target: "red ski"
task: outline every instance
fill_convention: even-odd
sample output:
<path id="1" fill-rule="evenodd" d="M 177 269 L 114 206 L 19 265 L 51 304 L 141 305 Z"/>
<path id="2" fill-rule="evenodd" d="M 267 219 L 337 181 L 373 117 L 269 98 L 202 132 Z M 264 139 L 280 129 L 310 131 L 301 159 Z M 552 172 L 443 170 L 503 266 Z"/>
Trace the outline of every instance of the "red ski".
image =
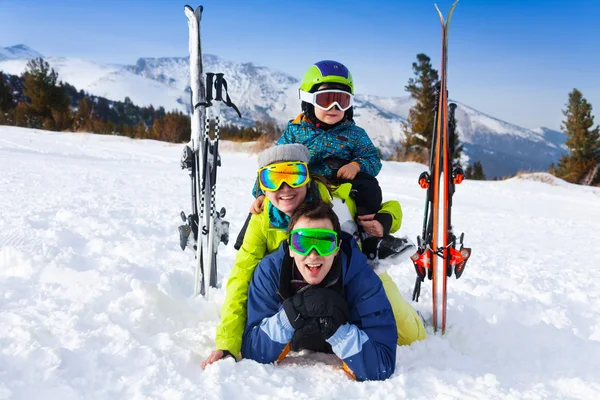
<path id="1" fill-rule="evenodd" d="M 435 332 L 441 329 L 442 334 L 446 331 L 447 278 L 451 276 L 454 268 L 456 279 L 461 276 L 472 250 L 463 246 L 463 233 L 458 241 L 452 230 L 451 219 L 452 198 L 456 184 L 460 184 L 464 177 L 461 167 L 453 168 L 452 161 L 454 126 L 448 126 L 447 68 L 448 30 L 450 20 L 458 0 L 451 7 L 446 21 L 436 4 L 435 6 L 439 15 L 442 32 L 442 49 L 439 90 L 429 167 L 429 171 L 421 174 L 418 181 L 422 188 L 427 189 L 422 236 L 417 237 L 418 245 L 417 252 L 411 257 L 417 273 L 417 277 L 413 294 L 413 300 L 418 301 L 421 283 L 427 277 L 432 280 L 433 326 Z M 450 104 L 450 111 L 454 112 L 455 104 Z"/>

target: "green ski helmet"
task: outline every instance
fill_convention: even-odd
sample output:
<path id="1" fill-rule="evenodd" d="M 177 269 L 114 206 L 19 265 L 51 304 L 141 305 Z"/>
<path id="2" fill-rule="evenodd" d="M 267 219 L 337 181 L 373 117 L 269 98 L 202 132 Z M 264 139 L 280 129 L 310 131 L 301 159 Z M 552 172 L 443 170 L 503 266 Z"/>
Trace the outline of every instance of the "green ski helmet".
<path id="1" fill-rule="evenodd" d="M 350 94 L 354 94 L 354 88 L 352 76 L 347 67 L 336 61 L 328 60 L 324 60 L 316 63 L 311 66 L 304 75 L 299 89 L 306 92 L 311 92 L 315 86 L 324 83 L 335 83 L 342 84 L 350 88 Z"/>

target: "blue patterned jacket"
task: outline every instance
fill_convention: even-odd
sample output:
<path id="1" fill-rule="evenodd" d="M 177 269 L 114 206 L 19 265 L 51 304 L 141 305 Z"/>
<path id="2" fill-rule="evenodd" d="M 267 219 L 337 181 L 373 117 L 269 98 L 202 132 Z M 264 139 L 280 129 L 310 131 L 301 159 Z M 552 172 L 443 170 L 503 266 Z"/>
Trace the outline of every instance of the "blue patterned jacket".
<path id="1" fill-rule="evenodd" d="M 327 163 L 327 159 L 333 158 L 349 162 L 354 161 L 358 163 L 361 171 L 375 177 L 379 174 L 382 165 L 379 152 L 370 139 L 365 130 L 350 121 L 346 121 L 335 127 L 326 131 L 317 126 L 301 114 L 295 119 L 290 121 L 276 145 L 297 143 L 305 145 L 309 149 L 310 159 L 309 167 L 312 173 L 318 174 L 330 179 L 335 178 L 337 168 L 333 168 Z"/>

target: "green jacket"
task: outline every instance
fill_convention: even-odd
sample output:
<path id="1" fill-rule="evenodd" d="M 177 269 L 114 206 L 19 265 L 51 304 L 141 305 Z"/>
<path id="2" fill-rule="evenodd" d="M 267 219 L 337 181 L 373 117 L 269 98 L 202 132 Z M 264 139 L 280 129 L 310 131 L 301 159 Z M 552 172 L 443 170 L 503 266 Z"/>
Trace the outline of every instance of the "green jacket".
<path id="1" fill-rule="evenodd" d="M 227 350 L 237 357 L 241 349 L 243 335 L 247 314 L 247 300 L 249 286 L 254 270 L 263 257 L 277 250 L 282 242 L 287 239 L 287 231 L 271 226 L 268 215 L 268 198 L 264 198 L 263 211 L 259 214 L 252 215 L 245 234 L 242 246 L 238 252 L 226 286 L 226 296 L 221 311 L 221 321 L 216 330 L 216 349 Z M 402 220 L 402 211 L 399 203 L 395 200 L 383 203 L 380 211 L 392 215 L 392 233 L 400 228 Z M 346 183 L 334 189 L 333 196 L 342 199 L 348 207 L 352 216 L 356 215 L 356 207 L 353 199 L 349 195 L 352 184 Z M 321 198 L 328 202 L 332 200 L 328 190 L 324 184 L 317 183 Z"/>

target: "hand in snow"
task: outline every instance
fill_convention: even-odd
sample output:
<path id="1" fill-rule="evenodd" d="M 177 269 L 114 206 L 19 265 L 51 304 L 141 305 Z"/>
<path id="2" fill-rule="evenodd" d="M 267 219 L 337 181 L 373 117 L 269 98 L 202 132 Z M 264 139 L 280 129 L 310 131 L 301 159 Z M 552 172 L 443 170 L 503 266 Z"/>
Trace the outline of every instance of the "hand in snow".
<path id="1" fill-rule="evenodd" d="M 204 362 L 202 362 L 201 366 L 203 370 L 209 365 L 224 358 L 231 357 L 231 353 L 223 351 L 224 350 L 214 350 Z"/>
<path id="2" fill-rule="evenodd" d="M 343 166 L 339 169 L 337 173 L 337 177 L 341 179 L 346 179 L 350 180 L 354 179 L 357 174 L 360 170 L 360 166 L 355 162 L 353 162 Z"/>
<path id="3" fill-rule="evenodd" d="M 378 221 L 374 219 L 375 214 L 370 214 L 366 215 L 358 216 L 359 222 L 368 234 L 374 237 L 382 237 L 384 234 L 384 230 L 382 224 Z"/>
<path id="4" fill-rule="evenodd" d="M 260 195 L 255 199 L 250 208 L 250 213 L 255 214 L 259 214 L 261 211 L 262 213 L 264 199 L 265 197 L 264 195 Z"/>

